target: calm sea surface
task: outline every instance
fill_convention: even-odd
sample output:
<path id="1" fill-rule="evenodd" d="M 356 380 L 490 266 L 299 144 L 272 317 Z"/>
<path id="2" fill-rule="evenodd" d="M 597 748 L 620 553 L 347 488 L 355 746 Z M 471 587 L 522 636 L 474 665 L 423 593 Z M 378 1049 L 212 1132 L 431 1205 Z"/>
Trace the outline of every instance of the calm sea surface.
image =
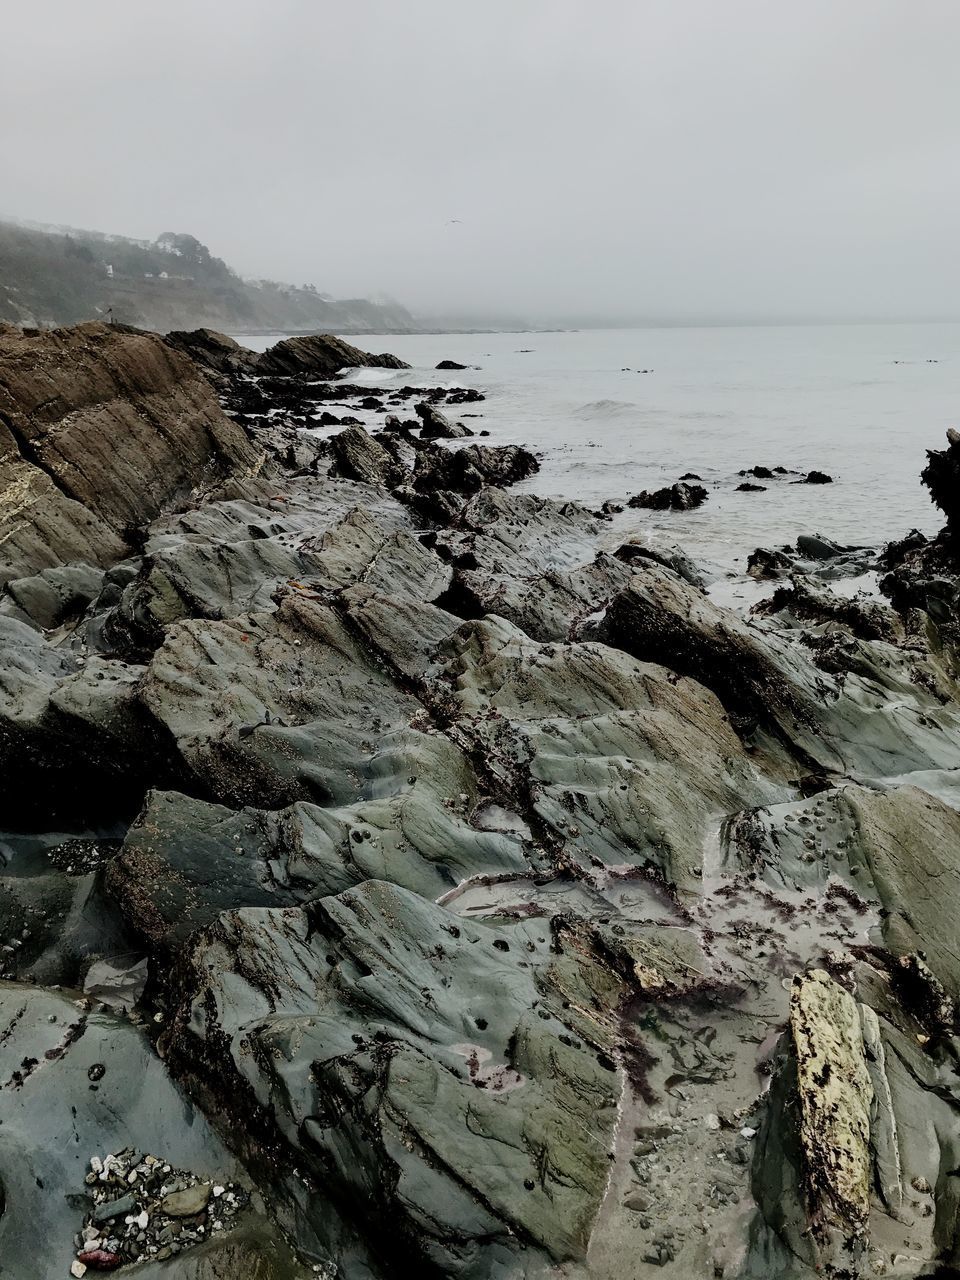
<path id="1" fill-rule="evenodd" d="M 737 571 L 753 548 L 787 543 L 803 532 L 817 532 L 845 544 L 877 544 L 917 527 L 932 532 L 941 524 L 918 479 L 927 447 L 941 447 L 946 428 L 960 421 L 960 325 L 681 328 L 477 335 L 366 335 L 348 340 L 372 352 L 391 351 L 412 364 L 411 372 L 362 371 L 364 381 L 477 386 L 487 401 L 462 408 L 483 414 L 467 424 L 489 429 L 493 442 L 525 443 L 542 456 L 542 471 L 527 487 L 541 494 L 576 499 L 592 506 L 672 482 L 688 470 L 701 476 L 711 495 L 702 509 L 686 513 L 629 512 L 617 520 L 617 534 L 643 528 L 656 538 L 678 542 L 700 560 Z M 758 464 L 829 472 L 836 483 L 817 487 L 774 481 L 761 493 L 737 493 L 738 470 Z M 478 367 L 462 373 L 440 373 L 433 368 L 444 357 Z M 240 339 L 261 349 L 274 339 Z"/>

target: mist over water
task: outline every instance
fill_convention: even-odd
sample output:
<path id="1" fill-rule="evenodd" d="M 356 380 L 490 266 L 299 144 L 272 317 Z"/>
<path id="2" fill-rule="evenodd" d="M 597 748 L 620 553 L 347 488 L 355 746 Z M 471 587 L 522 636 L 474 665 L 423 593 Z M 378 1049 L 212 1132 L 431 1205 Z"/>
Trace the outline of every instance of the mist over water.
<path id="1" fill-rule="evenodd" d="M 692 512 L 626 511 L 613 526 L 618 534 L 641 528 L 678 543 L 699 559 L 742 572 L 746 556 L 757 546 L 778 546 L 814 531 L 843 544 L 875 545 L 902 535 L 914 526 L 931 533 L 942 523 L 919 479 L 927 448 L 941 448 L 946 428 L 957 421 L 959 324 L 736 328 L 677 328 L 465 335 L 369 335 L 351 340 L 370 352 L 391 351 L 411 363 L 411 371 L 368 371 L 371 381 L 476 386 L 488 396 L 482 404 L 462 406 L 484 416 L 461 418 L 474 429 L 488 428 L 493 443 L 524 443 L 542 455 L 542 470 L 526 486 L 540 494 L 575 499 L 592 507 L 673 482 L 686 472 L 698 473 L 711 494 L 704 506 Z M 822 470 L 835 477 L 833 485 L 791 485 L 794 476 L 765 482 L 766 492 L 737 493 L 738 471 L 757 465 L 801 471 Z M 443 357 L 479 367 L 460 373 L 433 369 Z M 273 339 L 245 340 L 261 347 Z"/>

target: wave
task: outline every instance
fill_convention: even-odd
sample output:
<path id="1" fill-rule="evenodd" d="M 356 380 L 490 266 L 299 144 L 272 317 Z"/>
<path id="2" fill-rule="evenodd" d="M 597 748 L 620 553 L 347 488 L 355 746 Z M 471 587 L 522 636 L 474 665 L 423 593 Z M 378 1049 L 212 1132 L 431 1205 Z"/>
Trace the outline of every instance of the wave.
<path id="1" fill-rule="evenodd" d="M 634 402 L 628 402 L 610 399 L 602 399 L 586 403 L 573 410 L 573 416 L 583 419 L 615 418 L 628 415 L 635 415 L 642 410 L 639 405 Z"/>

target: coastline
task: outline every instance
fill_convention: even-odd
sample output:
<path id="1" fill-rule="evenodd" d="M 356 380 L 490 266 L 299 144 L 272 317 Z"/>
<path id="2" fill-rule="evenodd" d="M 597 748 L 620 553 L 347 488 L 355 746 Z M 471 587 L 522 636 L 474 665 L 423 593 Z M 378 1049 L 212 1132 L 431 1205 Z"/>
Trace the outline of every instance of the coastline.
<path id="1" fill-rule="evenodd" d="M 618 541 L 610 510 L 523 491 L 541 463 L 522 442 L 493 443 L 468 408 L 484 398 L 476 386 L 405 386 L 402 361 L 326 337 L 294 336 L 259 354 L 208 330 L 162 338 L 91 325 L 32 336 L 0 331 L 0 420 L 6 433 L 0 508 L 0 751 L 8 786 L 0 1061 L 14 1101 L 0 1133 L 0 1250 L 10 1265 L 62 1274 L 96 1247 L 124 1264 L 141 1260 L 178 1279 L 199 1248 L 276 1280 L 302 1280 L 334 1265 L 345 1280 L 429 1269 L 436 1273 L 579 1277 L 734 1275 L 850 1275 L 882 1258 L 890 1276 L 945 1255 L 939 1224 L 960 1084 L 951 1069 L 960 985 L 953 931 L 960 900 L 960 689 L 957 685 L 960 439 L 932 452 L 923 478 L 946 521 L 940 535 L 852 551 L 825 543 L 757 550 L 750 575 L 772 593 L 745 616 L 719 607 L 683 549 L 634 535 Z M 43 1188 L 22 1172 L 23 1151 L 43 1132 Z M 882 599 L 843 593 L 866 568 L 879 576 Z M 78 1134 L 80 1161 L 53 1140 L 70 1123 Z"/>

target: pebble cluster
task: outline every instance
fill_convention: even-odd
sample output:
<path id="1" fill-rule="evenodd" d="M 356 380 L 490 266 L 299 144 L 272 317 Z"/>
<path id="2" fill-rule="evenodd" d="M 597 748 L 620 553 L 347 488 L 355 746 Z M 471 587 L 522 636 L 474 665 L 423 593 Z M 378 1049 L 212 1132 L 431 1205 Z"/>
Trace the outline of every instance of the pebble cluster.
<path id="1" fill-rule="evenodd" d="M 138 1262 L 167 1259 L 229 1228 L 236 1214 L 248 1204 L 248 1193 L 236 1184 L 212 1182 L 175 1167 L 156 1156 L 128 1148 L 118 1153 L 92 1157 L 85 1182 L 94 1204 L 75 1240 L 76 1256 L 69 1273 L 79 1279 L 89 1271 L 109 1271 Z"/>

